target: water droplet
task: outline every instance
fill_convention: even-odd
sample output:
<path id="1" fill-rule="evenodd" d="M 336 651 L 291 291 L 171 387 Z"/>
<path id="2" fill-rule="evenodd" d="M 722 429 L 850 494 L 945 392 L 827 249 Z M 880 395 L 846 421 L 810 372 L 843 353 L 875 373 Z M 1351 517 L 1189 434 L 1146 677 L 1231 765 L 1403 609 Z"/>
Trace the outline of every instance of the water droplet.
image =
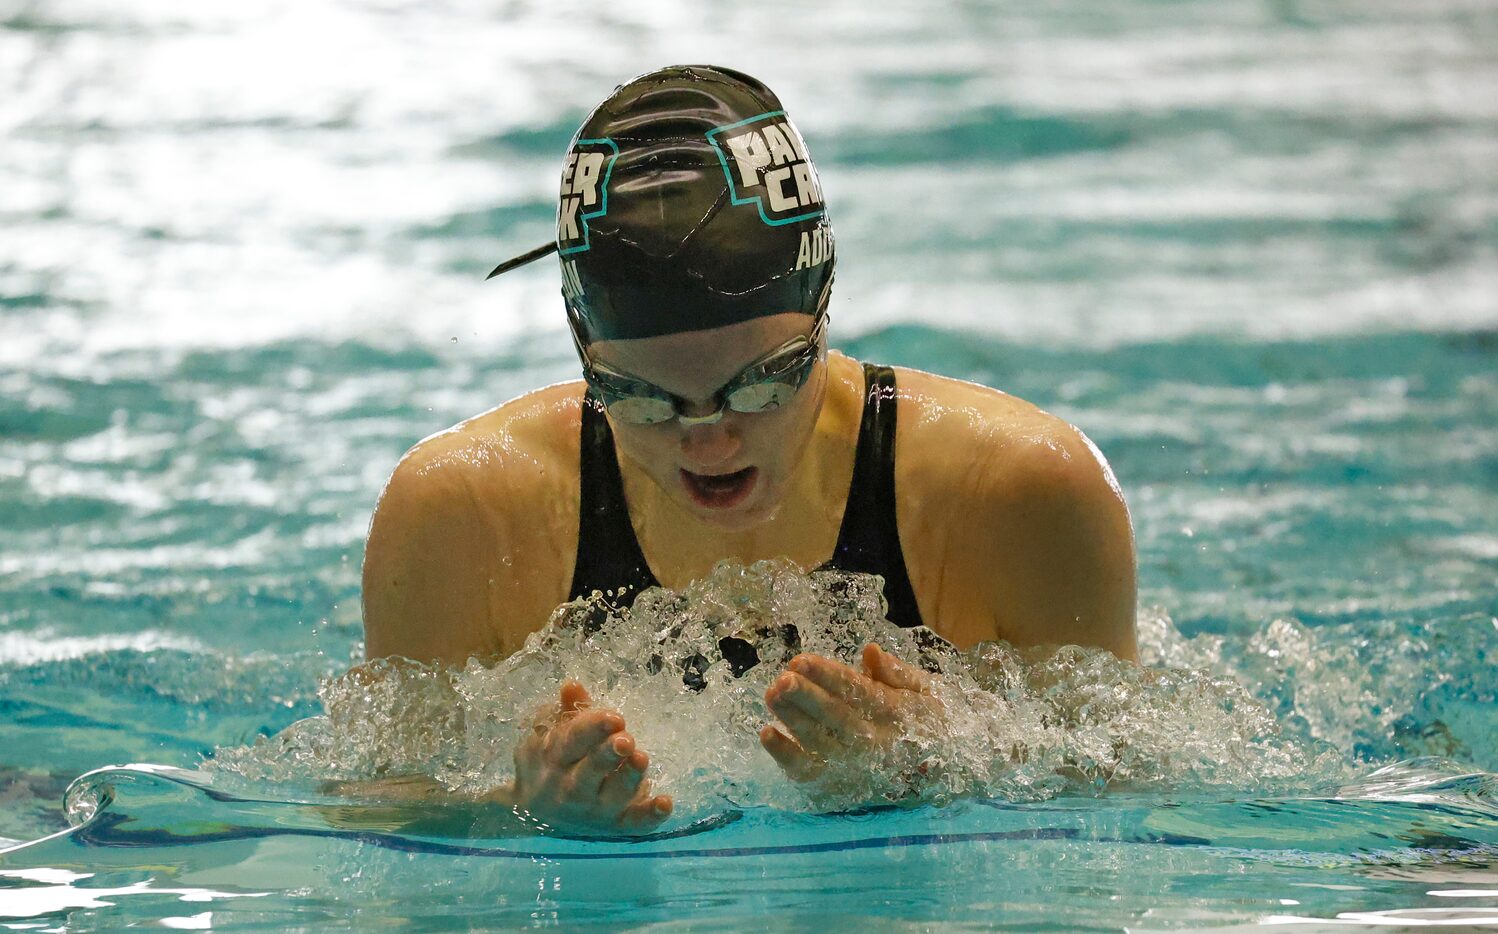
<path id="1" fill-rule="evenodd" d="M 300 721 L 266 744 L 219 751 L 215 766 L 248 775 L 292 778 L 422 771 L 459 793 L 483 793 L 509 780 L 514 748 L 537 707 L 555 703 L 563 679 L 587 684 L 596 705 L 618 709 L 641 748 L 649 750 L 656 787 L 676 795 L 678 819 L 690 821 L 720 807 L 726 789 L 738 804 L 825 810 L 914 793 L 937 801 L 979 786 L 990 796 L 1029 801 L 1117 784 L 1181 786 L 1314 781 L 1320 760 L 1279 733 L 1273 714 L 1234 680 L 1189 667 L 1140 668 L 1101 650 L 1067 647 L 1048 655 L 1026 654 L 997 641 L 960 653 L 923 631 L 903 630 L 886 621 L 878 578 L 829 572 L 808 575 L 788 563 L 724 564 L 682 590 L 647 589 L 628 610 L 612 607 L 603 595 L 566 605 L 517 652 L 492 668 L 443 669 L 377 660 L 323 684 L 326 715 Z M 807 652 L 854 665 L 867 642 L 931 671 L 931 689 L 945 707 L 939 719 L 915 724 L 887 757 L 806 787 L 787 781 L 757 743 L 758 728 L 772 720 L 763 694 L 796 653 Z M 1288 622 L 1264 632 L 1259 657 L 1305 658 L 1309 631 Z M 1186 643 L 1164 618 L 1154 639 L 1179 643 L 1168 664 L 1206 664 L 1203 647 Z M 735 672 L 724 645 L 752 640 L 758 662 Z"/>

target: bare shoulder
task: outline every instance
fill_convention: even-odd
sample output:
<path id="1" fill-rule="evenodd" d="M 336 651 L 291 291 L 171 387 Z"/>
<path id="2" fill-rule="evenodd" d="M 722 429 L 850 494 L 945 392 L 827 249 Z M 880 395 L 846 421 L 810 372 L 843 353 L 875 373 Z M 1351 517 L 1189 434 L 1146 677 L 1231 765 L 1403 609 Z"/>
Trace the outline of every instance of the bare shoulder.
<path id="1" fill-rule="evenodd" d="M 367 654 L 372 657 L 391 655 L 459 663 L 471 655 L 504 655 L 512 652 L 565 596 L 575 549 L 577 517 L 577 464 L 581 391 L 579 383 L 563 383 L 532 392 L 420 441 L 399 461 L 375 509 L 366 546 L 363 587 Z"/>
<path id="2" fill-rule="evenodd" d="M 465 483 L 482 492 L 493 485 L 518 492 L 539 492 L 562 479 L 560 466 L 576 461 L 579 445 L 581 383 L 575 381 L 551 385 L 521 396 L 421 440 L 398 463 L 391 481 L 400 480 L 436 495 L 450 495 L 452 486 Z"/>
<path id="3" fill-rule="evenodd" d="M 1117 483 L 1100 451 L 1077 427 L 1023 399 L 983 385 L 901 367 L 897 372 L 900 403 L 899 416 L 901 479 L 908 473 L 915 488 L 940 483 L 943 492 L 961 493 L 993 503 L 1034 495 L 1047 488 L 1117 495 Z"/>
<path id="4" fill-rule="evenodd" d="M 1123 493 L 1102 452 L 1076 427 L 1022 399 L 988 387 L 912 370 L 900 370 L 897 484 L 901 537 L 923 610 L 948 637 L 966 644 L 996 637 L 1020 644 L 1071 643 L 1106 647 L 1125 658 L 1138 655 L 1134 640 L 1135 562 L 1132 530 Z"/>

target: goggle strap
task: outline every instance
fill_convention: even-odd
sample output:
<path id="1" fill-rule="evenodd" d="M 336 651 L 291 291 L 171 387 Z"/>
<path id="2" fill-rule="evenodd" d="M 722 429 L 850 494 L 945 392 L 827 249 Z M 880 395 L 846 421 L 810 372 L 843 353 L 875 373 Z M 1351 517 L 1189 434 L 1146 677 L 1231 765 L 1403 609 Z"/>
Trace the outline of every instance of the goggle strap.
<path id="1" fill-rule="evenodd" d="M 490 279 L 511 270 L 538 260 L 556 251 L 558 247 L 556 242 L 552 241 L 503 262 L 494 268 L 485 278 Z"/>

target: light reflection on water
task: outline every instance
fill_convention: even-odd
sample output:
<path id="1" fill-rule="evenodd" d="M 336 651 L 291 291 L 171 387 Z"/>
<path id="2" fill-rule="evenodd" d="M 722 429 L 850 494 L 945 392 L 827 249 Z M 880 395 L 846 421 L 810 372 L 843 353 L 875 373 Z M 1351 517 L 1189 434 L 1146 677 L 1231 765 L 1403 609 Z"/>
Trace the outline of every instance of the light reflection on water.
<path id="1" fill-rule="evenodd" d="M 720 60 L 765 76 L 786 98 L 824 162 L 845 260 L 838 291 L 858 329 L 914 318 L 1021 338 L 1111 343 L 1196 333 L 1337 334 L 1370 326 L 1470 327 L 1493 323 L 1494 104 L 1467 89 L 1494 84 L 1496 66 L 1482 48 L 1486 18 L 1463 4 L 1324 4 L 1313 10 L 1229 4 L 1212 13 L 1075 1 L 1044 12 L 977 8 L 940 17 L 900 4 L 877 15 L 842 5 L 652 3 L 598 17 L 579 7 L 392 4 L 379 11 L 329 3 L 263 6 L 219 14 L 180 1 L 128 7 L 77 2 L 22 9 L 1 36 L 12 65 L 0 126 L 6 130 L 7 210 L 29 221 L 4 232 L 6 293 L 43 296 L 6 334 L 10 362 L 63 346 L 90 356 L 124 347 L 219 346 L 378 332 L 428 345 L 456 333 L 494 345 L 530 328 L 559 329 L 552 272 L 527 271 L 499 293 L 471 278 L 499 256 L 544 240 L 556 157 L 580 114 L 622 78 L 672 60 Z"/>
<path id="2" fill-rule="evenodd" d="M 209 889 L 161 887 L 148 880 L 121 887 L 78 885 L 95 877 L 93 873 L 76 873 L 61 869 L 0 870 L 0 879 L 13 879 L 30 885 L 6 885 L 0 893 L 0 917 L 15 919 L 61 915 L 76 909 L 112 907 L 120 904 L 119 899 L 126 896 L 176 896 L 176 901 L 197 904 L 228 898 L 250 898 L 263 897 L 271 893 L 247 892 L 222 892 Z M 185 916 L 161 916 L 155 919 L 159 925 L 170 928 L 193 929 L 212 927 L 212 911 Z M 6 924 L 10 929 L 23 929 L 20 925 Z"/>
<path id="3" fill-rule="evenodd" d="M 1028 804 L 973 802 L 943 808 L 829 817 L 782 815 L 754 809 L 710 832 L 636 842 L 588 842 L 513 834 L 478 810 L 351 806 L 346 800 L 307 796 L 297 805 L 203 793 L 204 775 L 153 767 L 91 775 L 92 788 L 113 798 L 104 812 L 121 820 L 96 820 L 74 832 L 77 842 L 59 839 L 5 854 L 13 865 L 19 858 L 69 871 L 74 888 L 136 889 L 109 914 L 74 914 L 74 919 L 150 919 L 179 912 L 141 894 L 213 892 L 215 924 L 237 926 L 381 919 L 419 924 L 527 925 L 536 910 L 561 923 L 649 924 L 674 921 L 738 929 L 763 926 L 767 919 L 927 919 L 1031 929 L 1046 923 L 1073 928 L 1107 923 L 1172 928 L 1244 923 L 1288 916 L 1331 919 L 1373 914 L 1478 917 L 1489 897 L 1427 894 L 1494 887 L 1494 811 L 1406 803 L 1271 798 L 1208 806 L 1177 796 L 1116 795 Z M 1490 842 L 1451 851 L 1455 833 Z M 1361 829 L 1333 819 L 1342 807 Z M 0 911 L 14 888 L 0 881 Z M 1218 835 L 1214 842 L 1191 834 L 1198 830 Z M 1352 833 L 1366 840 L 1356 853 Z M 473 820 L 472 833 L 454 831 Z"/>

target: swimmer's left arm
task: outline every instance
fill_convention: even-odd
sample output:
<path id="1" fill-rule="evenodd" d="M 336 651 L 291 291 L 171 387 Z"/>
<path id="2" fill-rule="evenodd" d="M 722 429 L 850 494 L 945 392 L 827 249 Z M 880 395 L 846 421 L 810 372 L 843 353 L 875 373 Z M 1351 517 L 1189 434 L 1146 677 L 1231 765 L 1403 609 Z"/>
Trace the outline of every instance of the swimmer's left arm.
<path id="1" fill-rule="evenodd" d="M 1137 662 L 1136 619 L 1136 561 L 1133 532 L 1123 493 L 1101 452 L 1078 430 L 1055 419 L 1046 431 L 1006 450 L 976 492 L 974 506 L 952 522 L 956 537 L 948 551 L 952 564 L 947 570 L 949 582 L 979 595 L 980 604 L 972 609 L 990 621 L 977 627 L 978 641 L 1003 639 L 1018 646 L 1071 644 L 1108 649 L 1120 658 Z M 943 621 L 931 623 L 941 633 Z"/>
<path id="2" fill-rule="evenodd" d="M 1078 430 L 1067 426 L 1018 449 L 1011 446 L 997 464 L 985 463 L 981 474 L 1000 480 L 978 489 L 951 523 L 946 580 L 980 601 L 961 600 L 955 606 L 988 617 L 987 625 L 966 629 L 979 634 L 958 644 L 1003 639 L 1018 645 L 1071 644 L 1104 648 L 1125 659 L 1137 661 L 1135 557 L 1132 530 L 1122 493 L 1101 454 Z M 766 692 L 766 704 L 781 723 L 762 728 L 760 742 L 792 780 L 812 781 L 832 762 L 858 762 L 866 753 L 886 746 L 923 718 L 942 716 L 942 709 L 930 693 L 925 673 L 872 645 L 865 647 L 859 669 L 815 655 L 797 656 Z M 955 634 L 940 618 L 929 621 L 941 635 Z"/>

